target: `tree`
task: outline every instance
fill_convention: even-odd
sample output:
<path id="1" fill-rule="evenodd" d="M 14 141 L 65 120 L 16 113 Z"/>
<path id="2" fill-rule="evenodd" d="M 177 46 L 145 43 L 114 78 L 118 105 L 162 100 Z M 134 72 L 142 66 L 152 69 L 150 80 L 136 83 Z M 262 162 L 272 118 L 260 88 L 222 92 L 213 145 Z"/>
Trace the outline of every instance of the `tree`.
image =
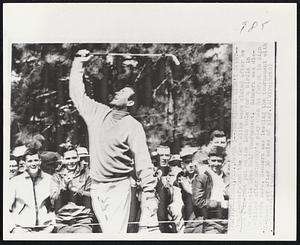
<path id="1" fill-rule="evenodd" d="M 164 56 L 151 59 L 143 57 L 129 57 L 125 59 L 121 57 L 94 57 L 86 67 L 85 84 L 87 94 L 96 100 L 107 104 L 113 93 L 121 87 L 127 84 L 135 86 L 137 93 L 137 102 L 133 112 L 134 116 L 144 125 L 150 149 L 154 149 L 159 144 L 172 144 L 176 140 L 180 139 L 181 144 L 187 144 L 197 145 L 206 143 L 210 132 L 215 129 L 223 129 L 230 137 L 231 93 L 231 66 L 232 46 L 228 44 L 15 44 L 12 48 L 12 57 L 11 106 L 11 147 L 22 143 L 22 140 L 16 141 L 18 135 L 41 133 L 45 138 L 46 149 L 55 151 L 59 144 L 68 140 L 76 144 L 88 145 L 86 126 L 70 100 L 68 93 L 68 78 L 73 58 L 77 50 L 87 48 L 93 52 L 158 53 L 170 53 L 176 55 L 181 64 L 177 67 L 170 59 Z M 123 65 L 126 59 L 130 65 Z"/>

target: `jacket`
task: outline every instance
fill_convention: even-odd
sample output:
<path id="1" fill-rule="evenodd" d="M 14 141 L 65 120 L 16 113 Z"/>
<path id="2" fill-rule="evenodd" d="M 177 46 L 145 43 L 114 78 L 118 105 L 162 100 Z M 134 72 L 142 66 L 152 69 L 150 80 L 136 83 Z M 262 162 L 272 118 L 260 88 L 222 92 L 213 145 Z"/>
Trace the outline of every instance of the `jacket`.
<path id="1" fill-rule="evenodd" d="M 221 203 L 217 201 L 217 205 L 212 205 L 214 200 L 210 200 L 212 189 L 214 187 L 211 174 L 206 170 L 203 174 L 198 174 L 192 184 L 192 189 L 193 195 L 192 199 L 194 210 L 196 217 L 202 216 L 207 219 L 213 218 L 220 219 L 224 219 L 228 218 L 228 209 L 221 208 Z M 222 172 L 222 177 L 226 187 L 224 191 L 224 201 L 229 199 L 228 191 L 229 187 L 229 177 Z"/>
<path id="2" fill-rule="evenodd" d="M 41 170 L 34 182 L 29 175 L 25 170 L 25 172 L 15 177 L 10 180 L 9 189 L 9 211 L 11 212 L 13 223 L 17 226 L 27 227 L 40 226 L 47 225 L 55 222 L 55 217 L 50 201 L 50 185 L 51 175 L 50 175 L 42 171 Z"/>
<path id="3" fill-rule="evenodd" d="M 51 183 L 51 195 L 50 193 L 51 201 L 55 208 L 56 218 L 56 222 L 59 223 L 69 224 L 70 225 L 83 223 L 87 224 L 91 223 L 93 216 L 91 204 L 90 190 L 91 184 L 91 179 L 89 175 L 89 170 L 78 165 L 77 169 L 75 171 L 75 177 L 71 180 L 67 186 L 65 186 L 63 178 L 65 173 L 66 168 L 63 168 L 58 171 L 52 176 Z M 80 192 L 74 192 L 68 187 L 73 186 L 78 188 Z"/>
<path id="4" fill-rule="evenodd" d="M 63 178 L 65 173 L 65 167 L 56 172 L 52 177 L 50 187 L 50 195 L 51 201 L 55 208 L 55 212 L 57 213 L 59 209 L 68 203 L 72 202 L 80 206 L 86 206 L 87 208 L 91 208 L 91 200 L 90 195 L 91 179 L 89 174 L 89 170 L 80 166 L 77 167 L 74 178 L 69 182 L 68 186 L 65 186 Z M 74 186 L 78 188 L 81 193 L 75 193 L 69 189 L 70 186 Z"/>

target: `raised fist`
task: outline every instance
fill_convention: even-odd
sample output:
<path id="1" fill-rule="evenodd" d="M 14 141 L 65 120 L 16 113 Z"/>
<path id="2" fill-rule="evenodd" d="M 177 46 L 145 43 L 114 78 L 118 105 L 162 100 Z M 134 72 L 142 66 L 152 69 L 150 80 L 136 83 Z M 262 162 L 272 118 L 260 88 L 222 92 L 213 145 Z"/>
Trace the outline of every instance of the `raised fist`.
<path id="1" fill-rule="evenodd" d="M 76 54 L 74 60 L 74 62 L 79 62 L 84 63 L 91 59 L 92 56 L 94 56 L 90 54 L 89 50 L 85 49 L 81 49 L 83 50 L 79 50 Z"/>

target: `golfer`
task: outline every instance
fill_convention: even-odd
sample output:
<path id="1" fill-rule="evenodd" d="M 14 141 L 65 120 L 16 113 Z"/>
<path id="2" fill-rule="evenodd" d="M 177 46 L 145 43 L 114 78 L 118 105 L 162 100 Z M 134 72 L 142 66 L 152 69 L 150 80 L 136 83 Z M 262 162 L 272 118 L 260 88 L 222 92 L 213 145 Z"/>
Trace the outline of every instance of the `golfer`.
<path id="1" fill-rule="evenodd" d="M 152 218 L 156 216 L 157 206 L 154 190 L 156 183 L 150 156 L 146 142 L 145 132 L 141 124 L 129 114 L 128 108 L 134 105 L 134 99 L 135 91 L 130 87 L 125 87 L 116 93 L 109 106 L 97 102 L 87 96 L 84 89 L 83 76 L 84 71 L 83 64 L 89 60 L 92 56 L 88 50 L 79 50 L 75 57 L 71 69 L 69 86 L 70 96 L 78 110 L 80 114 L 84 119 L 88 127 L 90 147 L 90 172 L 92 180 L 91 191 L 91 195 L 93 208 L 102 229 L 103 233 L 126 233 L 129 215 L 131 195 L 130 177 L 134 173 L 141 182 L 142 192 L 142 217 L 148 217 L 151 221 L 148 225 L 144 218 L 143 224 L 147 226 L 152 226 L 156 225 Z"/>

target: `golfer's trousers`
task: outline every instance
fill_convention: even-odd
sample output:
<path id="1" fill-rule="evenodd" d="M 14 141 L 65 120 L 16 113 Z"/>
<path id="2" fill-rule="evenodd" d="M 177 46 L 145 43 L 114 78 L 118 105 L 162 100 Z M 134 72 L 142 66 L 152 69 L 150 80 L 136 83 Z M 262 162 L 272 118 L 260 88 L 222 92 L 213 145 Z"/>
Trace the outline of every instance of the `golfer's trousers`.
<path id="1" fill-rule="evenodd" d="M 97 218 L 103 233 L 118 234 L 127 232 L 127 227 L 129 218 L 131 195 L 131 190 L 130 179 L 128 178 L 124 180 L 105 183 L 93 181 L 91 187 L 91 195 L 93 210 Z"/>

